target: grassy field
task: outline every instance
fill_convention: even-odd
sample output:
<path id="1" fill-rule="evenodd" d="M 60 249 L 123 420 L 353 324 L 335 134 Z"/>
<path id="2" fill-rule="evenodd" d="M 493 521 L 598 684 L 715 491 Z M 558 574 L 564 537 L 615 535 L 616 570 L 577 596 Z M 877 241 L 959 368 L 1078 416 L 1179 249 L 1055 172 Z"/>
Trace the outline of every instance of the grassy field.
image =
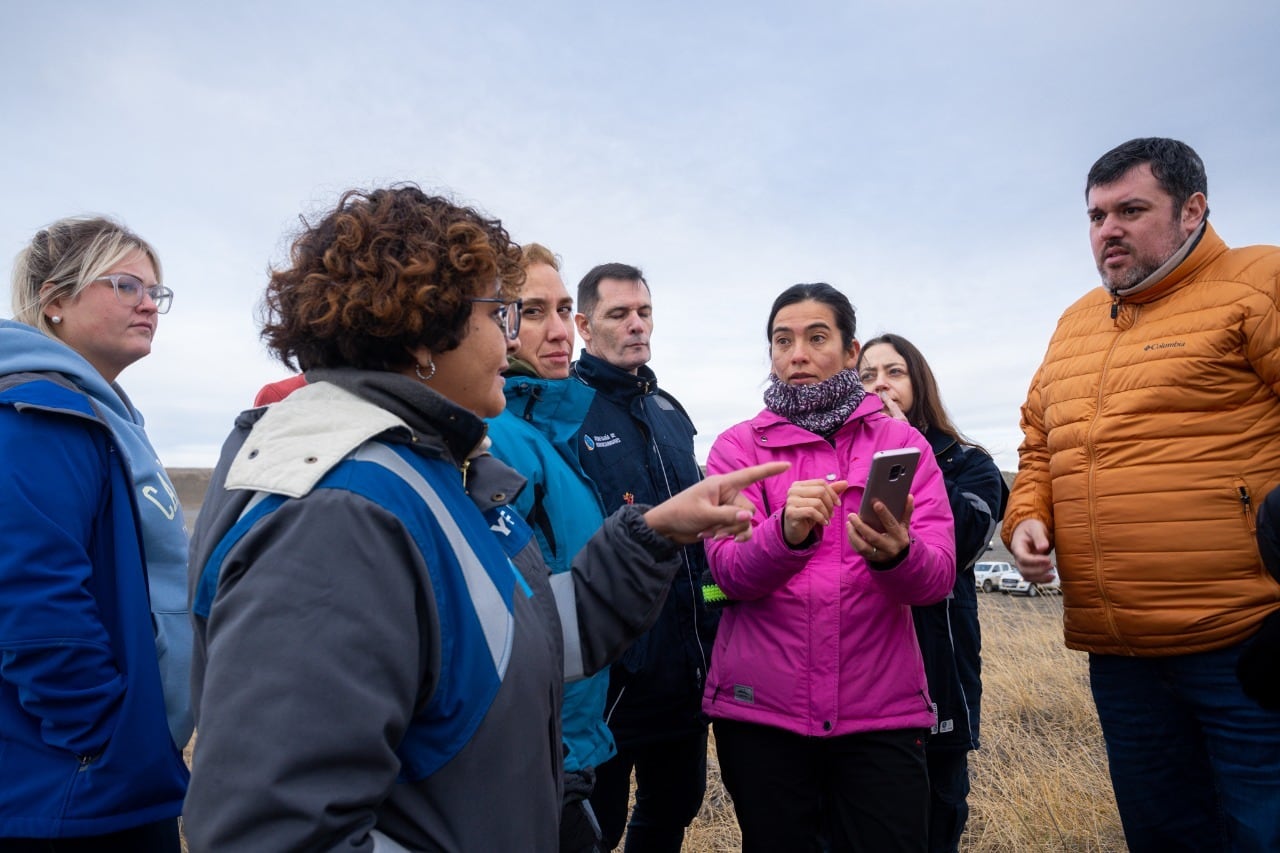
<path id="1" fill-rule="evenodd" d="M 994 593 L 978 595 L 983 637 L 983 681 L 982 750 L 971 754 L 971 815 L 960 849 L 974 853 L 1026 853 L 1030 851 L 1122 851 L 1126 849 L 1108 778 L 1106 757 L 1087 682 L 1086 655 L 1066 650 L 1062 641 L 1060 597 L 1021 598 Z M 699 853 L 739 850 L 740 841 L 730 800 L 719 783 L 718 765 L 711 757 L 707 796 L 699 817 L 686 836 L 684 850 Z"/>

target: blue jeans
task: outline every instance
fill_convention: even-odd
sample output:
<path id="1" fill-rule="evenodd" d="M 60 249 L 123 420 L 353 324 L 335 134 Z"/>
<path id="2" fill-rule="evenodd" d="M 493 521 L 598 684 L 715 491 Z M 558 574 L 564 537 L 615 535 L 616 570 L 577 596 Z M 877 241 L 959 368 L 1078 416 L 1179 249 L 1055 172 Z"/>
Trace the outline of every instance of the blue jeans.
<path id="1" fill-rule="evenodd" d="M 1105 741 L 1115 795 L 1127 841 L 1132 853 L 1179 851 L 1280 851 L 1280 712 L 1265 710 L 1243 694 L 1234 669 L 1245 644 L 1204 653 L 1158 658 L 1090 655 L 1091 686 Z"/>

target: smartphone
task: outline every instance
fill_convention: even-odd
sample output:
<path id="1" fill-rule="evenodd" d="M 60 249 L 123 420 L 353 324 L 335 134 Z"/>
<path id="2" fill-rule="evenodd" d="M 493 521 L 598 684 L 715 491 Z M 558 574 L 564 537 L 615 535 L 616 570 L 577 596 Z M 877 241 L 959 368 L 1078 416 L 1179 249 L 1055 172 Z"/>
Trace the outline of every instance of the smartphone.
<path id="1" fill-rule="evenodd" d="M 863 522 L 878 532 L 884 532 L 879 516 L 872 507 L 873 500 L 880 499 L 894 516 L 900 519 L 905 512 L 906 504 L 920 456 L 920 449 L 910 447 L 876 452 L 873 457 L 858 513 Z"/>

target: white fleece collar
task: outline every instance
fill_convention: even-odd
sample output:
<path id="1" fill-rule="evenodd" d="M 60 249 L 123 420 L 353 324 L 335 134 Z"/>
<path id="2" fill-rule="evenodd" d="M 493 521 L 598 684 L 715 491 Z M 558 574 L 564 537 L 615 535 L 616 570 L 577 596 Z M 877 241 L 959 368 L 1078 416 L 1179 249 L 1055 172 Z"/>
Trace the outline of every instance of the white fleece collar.
<path id="1" fill-rule="evenodd" d="M 225 482 L 226 489 L 245 489 L 295 497 L 307 495 L 324 475 L 354 450 L 374 436 L 397 427 L 409 430 L 403 419 L 329 382 L 317 382 L 296 390 L 285 399 L 271 406 L 257 422 L 230 465 Z"/>

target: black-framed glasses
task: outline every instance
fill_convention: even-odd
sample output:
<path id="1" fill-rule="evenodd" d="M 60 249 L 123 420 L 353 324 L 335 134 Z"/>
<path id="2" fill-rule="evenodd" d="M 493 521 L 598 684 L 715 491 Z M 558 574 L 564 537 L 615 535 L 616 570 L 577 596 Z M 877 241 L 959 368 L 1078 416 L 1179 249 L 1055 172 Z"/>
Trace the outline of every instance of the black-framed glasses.
<path id="1" fill-rule="evenodd" d="M 97 277 L 93 282 L 110 282 L 117 298 L 120 303 L 129 307 L 136 307 L 141 304 L 144 296 L 150 297 L 156 305 L 157 313 L 163 314 L 168 312 L 172 304 L 173 292 L 170 288 L 159 284 L 148 286 L 135 276 L 128 274 L 111 274 Z"/>
<path id="2" fill-rule="evenodd" d="M 477 297 L 467 300 L 472 303 L 494 303 L 500 306 L 493 316 L 509 340 L 517 340 L 521 324 L 522 309 L 523 303 L 522 299 L 506 300 L 495 297 Z"/>

